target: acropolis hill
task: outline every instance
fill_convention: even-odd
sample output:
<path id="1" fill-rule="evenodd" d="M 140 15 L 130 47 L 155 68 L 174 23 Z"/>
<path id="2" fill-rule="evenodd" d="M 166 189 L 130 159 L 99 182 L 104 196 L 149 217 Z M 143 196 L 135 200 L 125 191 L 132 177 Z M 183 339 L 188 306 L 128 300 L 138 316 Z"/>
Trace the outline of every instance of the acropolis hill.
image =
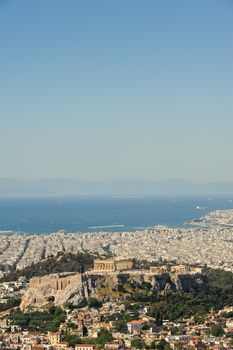
<path id="1" fill-rule="evenodd" d="M 133 260 L 130 258 L 119 257 L 117 258 L 112 258 L 104 260 L 103 259 L 95 260 L 94 261 L 94 267 L 93 271 L 102 273 L 105 272 L 111 272 L 123 270 L 131 270 L 133 267 Z"/>
<path id="2" fill-rule="evenodd" d="M 188 228 L 178 228 L 156 227 L 140 231 L 119 233 L 119 232 L 76 233 L 60 233 L 35 235 L 17 234 L 0 234 L 0 273 L 2 274 L 11 268 L 21 269 L 32 264 L 40 261 L 52 255 L 56 256 L 58 252 L 71 253 L 85 252 L 96 253 L 102 256 L 106 255 L 121 256 L 128 258 L 144 259 L 150 261 L 156 261 L 161 260 L 174 261 L 178 264 L 191 264 L 206 265 L 213 268 L 219 268 L 233 272 L 233 210 L 228 210 L 211 213 L 198 222 L 192 222 L 196 225 Z"/>
<path id="3" fill-rule="evenodd" d="M 146 285 L 148 289 L 148 293 L 155 291 L 159 293 L 166 291 L 177 291 L 188 292 L 207 287 L 207 279 L 200 268 L 193 268 L 181 265 L 175 266 L 168 266 L 152 267 L 148 270 L 134 270 L 134 259 L 122 258 L 95 260 L 93 269 L 85 273 L 66 273 L 54 274 L 41 277 L 35 277 L 30 280 L 29 288 L 23 297 L 21 304 L 21 310 L 32 309 L 40 309 L 52 302 L 56 305 L 63 306 L 69 303 L 77 304 L 90 296 L 94 296 L 103 301 L 125 299 L 132 291 L 133 285 L 137 286 Z"/>

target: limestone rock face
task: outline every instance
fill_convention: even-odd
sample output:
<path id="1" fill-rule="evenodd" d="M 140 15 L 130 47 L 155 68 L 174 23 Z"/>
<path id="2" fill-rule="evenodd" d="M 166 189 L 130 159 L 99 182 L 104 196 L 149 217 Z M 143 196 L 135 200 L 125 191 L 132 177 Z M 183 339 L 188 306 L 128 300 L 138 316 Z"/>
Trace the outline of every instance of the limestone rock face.
<path id="1" fill-rule="evenodd" d="M 135 292 L 140 292 L 144 290 L 148 294 L 152 294 L 155 292 L 161 293 L 170 291 L 173 292 L 179 291 L 188 293 L 202 288 L 207 288 L 208 284 L 207 277 L 204 275 L 199 273 L 191 275 L 169 274 L 156 275 L 151 273 L 147 273 L 138 271 L 126 272 L 99 275 L 89 274 L 88 277 L 89 282 L 88 285 L 88 294 L 93 295 L 105 301 L 116 299 L 122 299 L 122 297 L 126 297 Z"/>
<path id="2" fill-rule="evenodd" d="M 50 302 L 54 302 L 55 305 L 62 306 L 69 302 L 76 304 L 85 298 L 93 296 L 103 301 L 122 300 L 134 293 L 138 293 L 153 294 L 154 292 L 161 293 L 180 291 L 185 292 L 190 292 L 202 288 L 207 288 L 208 284 L 207 277 L 199 273 L 190 275 L 174 274 L 166 273 L 159 275 L 146 271 L 135 270 L 136 271 L 103 273 L 98 273 L 90 272 L 82 274 L 72 273 L 50 275 L 39 278 L 32 278 L 30 282 L 29 288 L 23 297 L 20 308 L 23 310 L 32 309 L 41 309 L 46 306 Z"/>
<path id="3" fill-rule="evenodd" d="M 75 295 L 77 301 L 83 299 L 82 280 L 81 274 L 73 273 L 64 273 L 60 274 L 57 274 L 40 277 L 32 278 L 30 281 L 29 288 L 24 295 L 20 307 L 22 310 L 31 309 L 39 309 L 45 307 L 50 302 L 54 302 L 54 304 L 60 306 L 64 305 L 67 301 Z"/>

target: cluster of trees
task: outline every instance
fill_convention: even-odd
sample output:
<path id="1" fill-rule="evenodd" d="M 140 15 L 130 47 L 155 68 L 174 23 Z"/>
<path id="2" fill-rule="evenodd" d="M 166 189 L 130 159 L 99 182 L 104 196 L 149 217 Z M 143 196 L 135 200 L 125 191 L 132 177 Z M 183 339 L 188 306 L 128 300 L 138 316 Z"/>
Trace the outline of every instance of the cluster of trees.
<path id="1" fill-rule="evenodd" d="M 179 292 L 175 293 L 171 293 L 164 295 L 158 295 L 157 300 L 152 302 L 149 307 L 148 310 L 149 315 L 156 318 L 161 323 L 161 319 L 169 319 L 170 321 L 174 321 L 181 318 L 187 318 L 193 315 L 198 314 L 202 314 L 207 313 L 213 305 L 211 297 L 207 292 L 203 291 L 196 293 L 181 293 Z"/>
<path id="2" fill-rule="evenodd" d="M 81 338 L 74 334 L 70 334 L 66 333 L 62 335 L 62 341 L 68 342 L 70 347 L 74 346 L 76 344 L 81 344 L 82 342 Z"/>
<path id="3" fill-rule="evenodd" d="M 222 312 L 221 315 L 222 317 L 229 318 L 233 318 L 233 311 L 229 311 L 231 312 Z"/>
<path id="4" fill-rule="evenodd" d="M 24 313 L 19 309 L 13 311 L 10 315 L 11 320 L 13 323 L 22 327 L 22 329 L 26 329 L 32 331 L 37 331 L 38 329 L 42 332 L 52 331 L 53 333 L 59 329 L 60 324 L 66 320 L 66 314 L 64 310 L 59 307 L 52 306 L 48 311 L 41 312 L 37 311 L 33 312 L 28 312 Z"/>
<path id="5" fill-rule="evenodd" d="M 156 292 L 151 293 L 151 289 L 144 288 L 142 292 L 137 289 L 131 293 L 130 300 L 141 304 L 149 304 L 149 315 L 156 318 L 156 325 L 158 326 L 162 324 L 163 319 L 169 319 L 171 322 L 181 318 L 187 318 L 194 315 L 199 315 L 199 316 L 208 312 L 212 309 L 217 310 L 221 309 L 225 306 L 231 305 L 233 298 L 233 273 L 220 270 L 205 269 L 205 274 L 207 275 L 208 285 L 188 293 L 176 292 L 168 292 L 162 295 Z M 200 324 L 202 320 L 200 316 Z M 233 314 L 230 313 L 229 317 Z"/>
<path id="6" fill-rule="evenodd" d="M 67 341 L 69 344 L 69 346 L 72 346 L 76 344 L 96 344 L 100 346 L 102 349 L 107 342 L 111 342 L 114 339 L 111 332 L 109 330 L 105 329 L 100 329 L 99 333 L 98 331 L 98 336 L 95 338 L 88 337 L 80 338 L 75 335 L 69 334 L 63 334 L 62 339 L 63 341 Z"/>
<path id="7" fill-rule="evenodd" d="M 69 346 L 73 346 L 76 344 L 95 344 L 99 346 L 99 348 L 103 348 L 106 343 L 110 342 L 114 339 L 111 332 L 110 331 L 105 329 L 101 329 L 98 334 L 97 338 L 89 338 L 91 337 L 84 338 L 80 338 L 75 335 L 67 334 L 63 334 L 62 336 L 62 340 L 68 342 Z M 146 345 L 144 341 L 140 338 L 134 338 L 132 341 L 132 346 L 136 349 L 151 349 L 166 350 L 170 350 L 170 346 L 169 345 L 165 340 L 161 340 L 160 342 L 152 342 L 151 346 L 150 347 Z"/>
<path id="8" fill-rule="evenodd" d="M 78 308 L 80 308 L 88 306 L 89 308 L 93 308 L 98 309 L 102 307 L 103 303 L 96 298 L 94 297 L 90 297 L 87 299 L 84 298 L 79 304 L 75 304 L 69 303 L 66 305 L 67 308 L 71 310 Z"/>
<path id="9" fill-rule="evenodd" d="M 87 253 L 80 253 L 76 254 L 68 253 L 63 253 L 59 252 L 56 256 L 51 256 L 47 259 L 32 265 L 28 266 L 21 270 L 16 270 L 12 269 L 8 274 L 0 279 L 0 282 L 5 282 L 14 281 L 18 279 L 19 277 L 24 276 L 29 279 L 35 276 L 43 276 L 48 274 L 64 272 L 70 271 L 71 272 L 83 272 L 93 267 L 94 260 L 97 256 Z"/>
<path id="10" fill-rule="evenodd" d="M 162 340 L 159 342 L 157 342 L 153 341 L 150 347 L 147 346 L 144 341 L 140 338 L 134 338 L 131 343 L 131 346 L 135 348 L 136 349 L 151 349 L 166 350 L 170 350 L 171 348 L 169 344 L 164 340 Z"/>
<path id="11" fill-rule="evenodd" d="M 91 297 L 89 297 L 88 300 L 87 304 L 89 308 L 93 308 L 98 309 L 102 307 L 102 302 L 100 302 L 97 298 Z"/>
<path id="12" fill-rule="evenodd" d="M 233 273 L 227 271 L 221 270 L 216 270 L 207 268 L 204 272 L 207 276 L 209 282 L 209 286 L 208 291 L 210 294 L 212 299 L 213 307 L 213 308 L 218 309 L 220 309 L 226 306 L 232 305 L 233 295 Z"/>
<path id="13" fill-rule="evenodd" d="M 121 312 L 123 313 L 119 313 L 113 314 L 111 318 L 110 317 L 110 321 L 113 321 L 114 330 L 117 332 L 125 333 L 129 332 L 128 331 L 127 323 L 132 320 L 134 319 L 138 319 L 138 314 L 125 312 Z"/>
<path id="14" fill-rule="evenodd" d="M 116 332 L 127 333 L 128 331 L 127 323 L 132 320 L 137 320 L 139 317 L 139 310 L 141 306 L 139 304 L 135 303 L 131 303 L 125 299 L 124 303 L 125 307 L 125 311 L 118 312 L 111 315 L 107 317 L 107 321 L 109 322 L 113 322 L 114 329 Z"/>
<path id="15" fill-rule="evenodd" d="M 110 321 L 113 323 L 113 327 L 115 332 L 126 333 L 128 333 L 128 328 L 127 323 L 132 320 L 138 320 L 139 318 L 139 310 L 141 306 L 138 304 L 131 304 L 127 301 L 124 302 L 125 306 L 125 311 L 117 312 L 119 313 L 114 313 L 106 318 L 109 323 Z M 151 328 L 155 328 L 156 324 L 153 322 L 149 322 L 143 326 L 143 330 L 147 330 Z"/>
<path id="16" fill-rule="evenodd" d="M 19 298 L 10 298 L 4 303 L 0 303 L 0 312 L 16 307 L 18 307 L 20 305 L 21 299 Z"/>
<path id="17" fill-rule="evenodd" d="M 219 337 L 223 336 L 224 332 L 223 326 L 219 324 L 215 324 L 217 325 L 213 325 L 210 330 L 210 334 L 216 337 Z"/>

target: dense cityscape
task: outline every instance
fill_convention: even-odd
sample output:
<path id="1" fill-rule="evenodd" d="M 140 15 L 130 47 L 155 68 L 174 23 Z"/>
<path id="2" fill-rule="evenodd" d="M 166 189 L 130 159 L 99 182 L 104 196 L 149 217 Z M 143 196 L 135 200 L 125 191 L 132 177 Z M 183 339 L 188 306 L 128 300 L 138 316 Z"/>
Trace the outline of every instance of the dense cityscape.
<path id="1" fill-rule="evenodd" d="M 135 349 L 231 349 L 233 345 L 233 315 L 232 296 L 233 247 L 232 210 L 210 213 L 197 222 L 190 222 L 191 227 L 182 229 L 162 227 L 149 228 L 142 231 L 119 233 L 86 233 L 72 234 L 61 232 L 48 235 L 0 234 L 1 244 L 0 322 L 0 349 L 43 350 L 47 349 L 62 350 L 68 349 L 83 350 L 103 349 L 108 350 Z M 67 263 L 66 256 L 71 260 L 81 255 L 76 266 L 70 260 L 66 272 L 57 273 L 55 268 L 52 275 L 43 270 L 43 264 L 52 265 L 53 259 L 57 267 Z M 87 265 L 81 261 L 90 255 Z M 73 272 L 69 272 L 71 266 Z"/>
<path id="2" fill-rule="evenodd" d="M 183 228 L 181 229 L 177 228 L 157 227 L 136 232 L 110 233 L 103 232 L 71 234 L 62 232 L 59 233 L 34 235 L 14 234 L 11 235 L 2 233 L 0 236 L 0 242 L 1 252 L 0 259 L 1 273 L 12 267 L 22 269 L 30 265 L 59 252 L 73 253 L 84 252 L 97 253 L 102 255 L 111 253 L 114 256 L 121 256 L 134 257 L 138 259 L 153 260 L 160 260 L 175 261 L 178 263 L 206 265 L 215 268 L 221 268 L 227 271 L 233 271 L 232 263 L 233 259 L 233 228 L 231 223 L 233 214 L 232 210 L 220 211 L 208 214 L 202 221 L 192 223 L 198 224 L 198 227 Z"/>
<path id="3" fill-rule="evenodd" d="M 233 0 L 201 0 L 0 0 L 0 97 L 0 346 L 0 350 L 233 350 L 233 164 L 232 160 L 233 134 Z"/>

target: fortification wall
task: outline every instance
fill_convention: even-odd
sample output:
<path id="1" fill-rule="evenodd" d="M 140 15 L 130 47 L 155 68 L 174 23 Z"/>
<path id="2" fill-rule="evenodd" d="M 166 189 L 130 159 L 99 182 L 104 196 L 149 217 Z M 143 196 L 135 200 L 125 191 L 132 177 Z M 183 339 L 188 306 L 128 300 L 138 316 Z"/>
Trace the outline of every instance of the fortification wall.
<path id="1" fill-rule="evenodd" d="M 147 271 L 133 270 L 122 271 L 111 273 L 97 273 L 93 271 L 88 273 L 65 276 L 54 275 L 50 275 L 39 278 L 32 278 L 29 288 L 24 295 L 20 306 L 22 310 L 33 309 L 42 309 L 52 301 L 56 305 L 62 306 L 69 302 L 77 304 L 85 297 L 93 296 L 99 298 L 104 301 L 118 300 L 120 298 L 125 298 L 131 293 L 127 290 L 129 283 L 136 287 L 140 285 L 145 289 L 145 282 L 149 283 L 149 287 L 147 287 L 147 293 L 152 293 L 155 291 L 159 293 L 166 291 L 178 291 L 189 292 L 201 288 L 206 288 L 207 283 L 207 279 L 204 274 L 200 275 L 201 269 L 197 269 L 185 270 L 185 274 L 177 273 L 181 271 L 182 265 L 179 270 L 175 269 L 176 273 L 164 273 L 160 273 L 165 270 L 161 267 L 152 267 L 151 272 Z"/>
<path id="2" fill-rule="evenodd" d="M 70 284 L 75 282 L 80 283 L 81 281 L 81 275 L 76 273 L 77 274 L 69 275 L 51 275 L 40 277 L 36 277 L 31 279 L 29 285 L 30 288 L 41 288 L 44 286 L 48 285 L 56 291 L 63 290 Z"/>
<path id="3" fill-rule="evenodd" d="M 150 272 L 158 275 L 163 274 L 174 274 L 187 275 L 202 274 L 202 270 L 201 268 L 185 266 L 183 265 L 179 265 L 175 266 L 164 266 L 154 267 L 150 267 Z"/>
<path id="4" fill-rule="evenodd" d="M 49 275 L 41 277 L 36 277 L 31 279 L 30 282 L 29 287 L 37 289 L 42 287 L 48 285 L 53 289 L 56 291 L 63 290 L 69 285 L 72 283 L 80 283 L 81 281 L 81 274 L 74 273 L 76 274 L 66 275 L 58 275 L 60 274 L 53 275 Z"/>

